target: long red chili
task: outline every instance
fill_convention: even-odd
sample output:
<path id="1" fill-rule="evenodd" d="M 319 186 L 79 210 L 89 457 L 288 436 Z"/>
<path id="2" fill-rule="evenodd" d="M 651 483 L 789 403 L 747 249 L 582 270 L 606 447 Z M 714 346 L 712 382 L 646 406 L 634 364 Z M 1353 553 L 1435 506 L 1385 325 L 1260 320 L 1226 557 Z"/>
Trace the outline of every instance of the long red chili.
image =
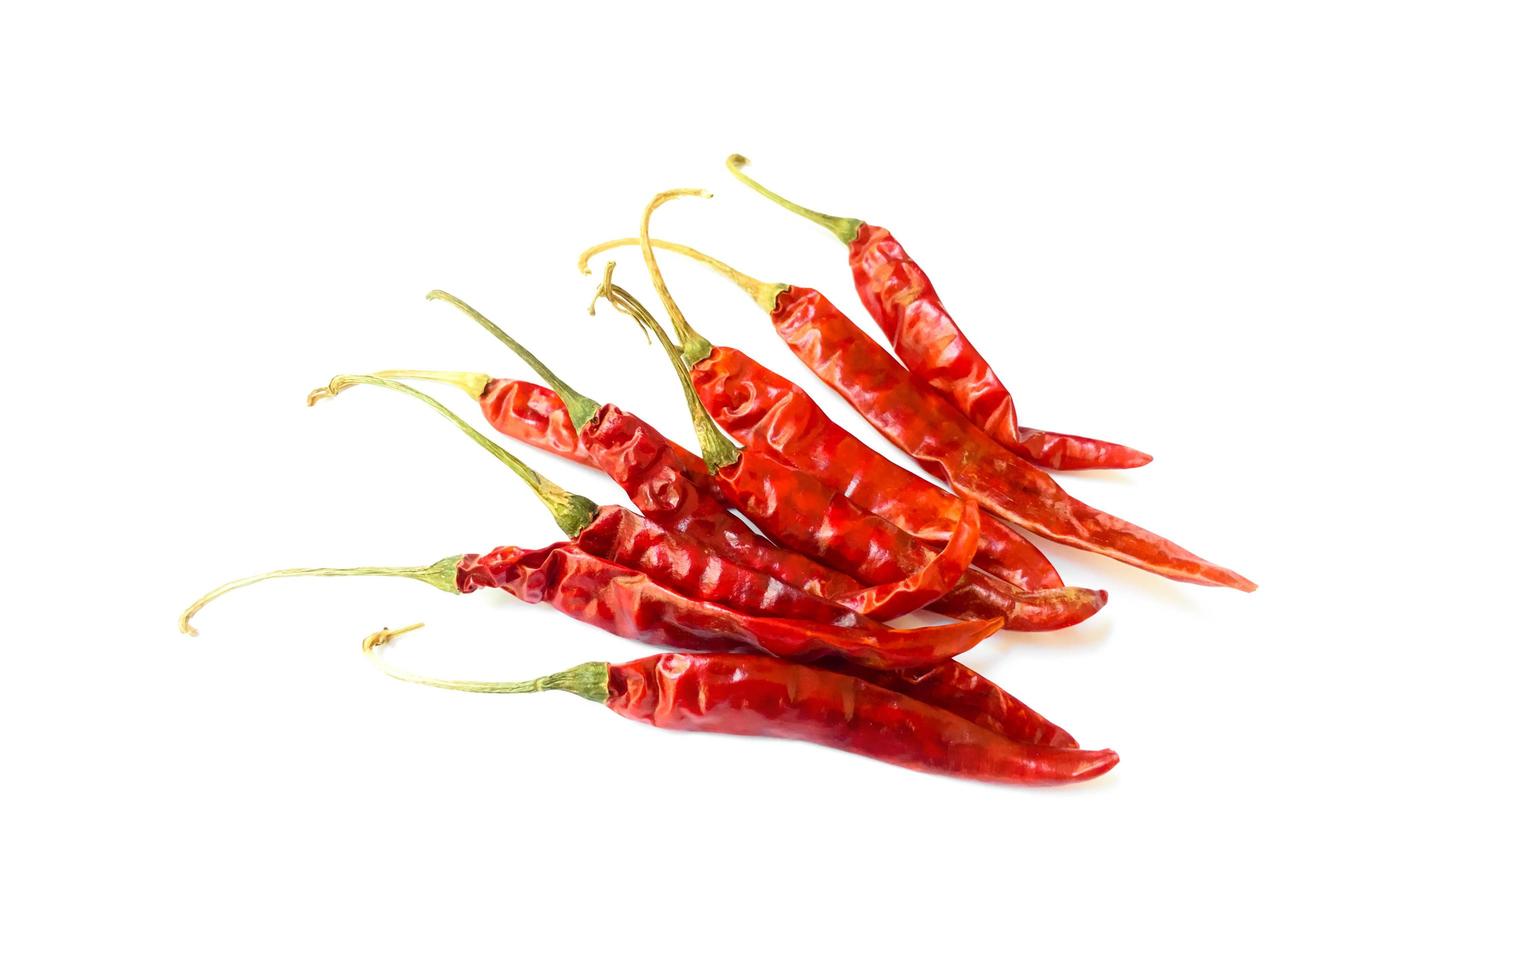
<path id="1" fill-rule="evenodd" d="M 865 582 L 894 581 L 924 566 L 933 558 L 929 549 L 896 526 L 861 508 L 811 475 L 761 451 L 739 449 L 719 433 L 694 392 L 680 356 L 652 315 L 631 294 L 608 284 L 601 291 L 618 309 L 637 320 L 664 348 L 679 377 L 704 456 L 724 497 L 776 541 L 845 569 Z M 1024 593 L 976 568 L 969 568 L 958 585 L 928 608 L 954 616 L 1005 616 L 1006 628 L 1023 631 L 1055 629 L 1081 622 L 1104 605 L 1106 593 L 1072 588 Z"/>
<path id="2" fill-rule="evenodd" d="M 896 524 L 921 540 L 946 545 L 962 518 L 962 500 L 887 459 L 826 416 L 805 391 L 732 348 L 714 347 L 709 358 L 690 368 L 700 398 L 721 426 L 748 444 L 760 444 L 796 468 L 807 469 L 864 508 Z M 550 389 L 528 382 L 466 372 L 416 371 L 381 371 L 377 376 L 441 381 L 457 386 L 478 400 L 486 421 L 504 435 L 586 466 L 598 466 L 575 432 L 562 400 Z M 1019 588 L 1030 591 L 1058 588 L 1064 584 L 1049 560 L 1028 540 L 998 519 L 983 519 L 974 564 Z M 699 456 L 667 439 L 683 474 L 708 498 L 720 498 Z M 581 268 L 587 271 L 587 258 L 609 247 L 638 244 L 638 239 L 627 239 L 593 248 L 581 258 Z M 683 249 L 657 240 L 658 247 Z"/>
<path id="3" fill-rule="evenodd" d="M 734 348 L 710 345 L 703 337 L 684 343 L 687 353 L 708 348 L 709 354 L 698 360 L 685 353 L 697 394 L 720 426 L 749 446 L 759 446 L 798 469 L 806 470 L 862 507 L 926 542 L 944 542 L 961 516 L 963 500 L 894 463 L 827 416 L 803 388 Z M 1029 591 L 1059 588 L 1064 584 L 1052 563 L 1025 537 L 996 519 L 984 520 L 975 565 L 1017 587 Z M 590 257 L 617 246 L 640 246 L 640 239 L 621 239 L 596 245 L 580 255 L 579 270 L 587 274 Z M 679 244 L 653 239 L 653 245 L 715 264 L 715 260 Z M 507 421 L 497 425 L 503 431 L 518 428 Z"/>
<path id="4" fill-rule="evenodd" d="M 794 552 L 778 548 L 753 533 L 721 503 L 703 466 L 698 480 L 686 477 L 691 465 L 682 457 L 689 455 L 642 420 L 612 405 L 600 405 L 577 391 L 517 341 L 473 307 L 450 295 L 437 290 L 430 295 L 447 300 L 468 314 L 508 346 L 553 387 L 578 433 L 582 446 L 597 466 L 622 485 L 643 511 L 714 546 L 719 552 L 788 582 L 796 582 L 853 609 L 886 620 L 914 610 L 942 596 L 960 579 L 975 553 L 980 524 L 977 513 L 964 513 L 943 550 L 928 564 L 894 581 L 881 581 L 865 587 Z"/>
<path id="5" fill-rule="evenodd" d="M 1008 390 L 947 312 L 928 277 L 887 229 L 850 218 L 841 218 L 804 208 L 774 193 L 742 172 L 747 159 L 734 153 L 726 162 L 730 173 L 765 197 L 833 232 L 849 250 L 849 263 L 860 299 L 911 373 L 929 384 L 995 440 L 1019 456 L 1049 468 L 1064 470 L 1139 467 L 1151 461 L 1152 456 L 1125 446 L 1100 440 L 1019 426 L 1014 404 Z"/>
<path id="6" fill-rule="evenodd" d="M 518 342 L 476 309 L 452 295 L 436 289 L 428 297 L 442 299 L 462 310 L 521 357 L 551 385 L 590 464 L 610 475 L 642 512 L 669 528 L 689 535 L 729 560 L 766 573 L 783 582 L 827 598 L 841 598 L 865 587 L 848 575 L 768 541 L 727 510 L 699 458 L 673 442 L 644 420 L 611 404 L 602 405 L 576 391 Z M 452 382 L 480 398 L 487 394 L 488 376 L 454 372 L 386 371 L 379 376 L 422 378 Z M 482 402 L 487 419 L 508 434 L 519 427 L 509 417 L 502 426 L 495 421 L 499 414 Z"/>
<path id="7" fill-rule="evenodd" d="M 1045 473 L 1006 450 L 901 365 L 816 290 L 754 280 L 719 262 L 711 266 L 733 280 L 769 313 L 779 334 L 814 373 L 840 394 L 881 433 L 960 493 L 1014 524 L 1061 543 L 1102 554 L 1179 581 L 1254 591 L 1255 584 L 1237 573 L 1206 561 L 1168 540 L 1074 499 Z M 687 359 L 698 354 L 708 342 L 670 311 Z"/>
<path id="8" fill-rule="evenodd" d="M 1081 781 L 1101 775 L 1119 762 L 1116 752 L 1018 742 L 933 706 L 861 679 L 816 666 L 732 653 L 718 654 L 667 653 L 620 664 L 591 662 L 526 682 L 485 682 L 445 680 L 397 670 L 384 663 L 373 651 L 400 631 L 381 631 L 364 641 L 364 650 L 379 668 L 397 679 L 446 689 L 485 693 L 525 693 L 559 689 L 602 704 L 624 717 L 667 729 L 796 739 L 847 751 L 918 771 L 993 782 L 1036 785 Z"/>

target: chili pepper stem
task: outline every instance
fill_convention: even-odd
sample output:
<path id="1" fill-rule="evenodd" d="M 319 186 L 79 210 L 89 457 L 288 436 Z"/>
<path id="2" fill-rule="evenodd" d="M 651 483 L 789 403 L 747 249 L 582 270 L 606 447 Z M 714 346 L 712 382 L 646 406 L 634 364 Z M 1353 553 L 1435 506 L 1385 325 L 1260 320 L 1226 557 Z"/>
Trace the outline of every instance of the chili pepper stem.
<path id="1" fill-rule="evenodd" d="M 530 693 L 547 690 L 561 690 L 603 704 L 609 697 L 609 664 L 605 662 L 587 662 L 565 670 L 526 681 L 504 682 L 457 680 L 439 678 L 403 671 L 386 664 L 376 649 L 386 644 L 394 637 L 419 628 L 424 624 L 417 623 L 399 630 L 382 629 L 367 637 L 362 644 L 363 652 L 373 665 L 386 674 L 401 681 L 445 689 L 478 693 Z"/>
<path id="2" fill-rule="evenodd" d="M 338 375 L 324 387 L 313 390 L 306 398 L 309 406 L 325 398 L 334 397 L 342 391 L 357 384 L 370 384 L 407 394 L 429 405 L 522 478 L 550 511 L 559 527 L 572 538 L 594 519 L 599 506 L 587 498 L 570 492 L 530 468 L 522 461 L 495 443 L 430 396 L 406 385 L 381 377 L 369 375 Z"/>
<path id="3" fill-rule="evenodd" d="M 675 346 L 661 326 L 640 301 L 620 287 L 610 281 L 615 263 L 608 263 L 604 281 L 595 295 L 596 300 L 605 297 L 615 309 L 636 321 L 646 334 L 656 337 L 671 361 L 681 385 L 707 468 L 712 473 L 737 461 L 740 455 L 740 449 L 721 432 L 696 393 L 679 349 Z M 688 357 L 687 347 L 682 355 Z"/>
<path id="4" fill-rule="evenodd" d="M 442 290 L 433 290 L 427 294 L 427 300 L 442 299 L 466 313 L 519 356 L 541 377 L 550 385 L 564 403 L 576 431 L 582 429 L 594 416 L 601 407 L 598 403 L 579 393 L 554 373 L 530 351 L 473 307 L 455 296 Z"/>
<path id="5" fill-rule="evenodd" d="M 477 400 L 482 397 L 491 379 L 490 375 L 483 373 L 416 370 L 386 370 L 374 372 L 372 376 L 394 380 L 413 380 L 434 381 L 449 384 L 462 390 Z"/>
<path id="6" fill-rule="evenodd" d="M 232 581 L 215 588 L 192 603 L 179 617 L 180 632 L 196 637 L 199 633 L 190 623 L 191 618 L 211 601 L 231 591 L 264 581 L 277 578 L 317 576 L 322 577 L 369 576 L 403 577 L 426 583 L 446 592 L 461 594 L 456 582 L 461 556 L 451 556 L 427 566 L 401 567 L 291 568 L 273 571 Z"/>
<path id="7" fill-rule="evenodd" d="M 664 203 L 677 197 L 692 196 L 711 198 L 711 193 L 706 190 L 685 188 L 666 191 L 655 196 L 646 207 L 642 215 L 639 240 L 644 260 L 656 291 L 663 303 L 679 340 L 679 346 L 687 364 L 694 364 L 709 356 L 712 346 L 708 340 L 696 332 L 688 322 L 667 288 L 652 249 L 649 228 L 652 213 Z"/>
<path id="8" fill-rule="evenodd" d="M 726 161 L 727 170 L 740 181 L 763 196 L 785 208 L 829 230 L 845 245 L 851 245 L 864 222 L 859 219 L 839 217 L 804 207 L 777 194 L 754 180 L 742 170 L 750 162 L 740 154 L 731 154 Z"/>
<path id="9" fill-rule="evenodd" d="M 772 312 L 777 305 L 779 297 L 790 288 L 790 284 L 778 282 L 765 282 L 743 273 L 715 258 L 686 245 L 659 239 L 648 239 L 654 248 L 676 253 L 703 263 L 727 278 L 749 295 L 765 312 Z M 641 239 L 623 238 L 603 242 L 593 246 L 581 253 L 579 260 L 580 272 L 589 273 L 589 260 L 600 253 L 619 247 L 637 246 L 641 244 Z M 686 363 L 697 363 L 698 359 L 692 360 L 685 354 Z"/>

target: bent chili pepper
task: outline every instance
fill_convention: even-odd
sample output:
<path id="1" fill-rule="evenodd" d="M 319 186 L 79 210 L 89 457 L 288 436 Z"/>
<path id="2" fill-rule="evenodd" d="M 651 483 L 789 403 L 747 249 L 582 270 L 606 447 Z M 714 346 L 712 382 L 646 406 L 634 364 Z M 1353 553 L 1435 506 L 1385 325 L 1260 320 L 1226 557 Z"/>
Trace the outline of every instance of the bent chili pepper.
<path id="1" fill-rule="evenodd" d="M 862 507 L 926 542 L 944 542 L 960 517 L 963 500 L 888 459 L 826 415 L 803 388 L 734 348 L 714 345 L 688 328 L 681 342 L 697 394 L 720 426 L 746 444 L 762 448 L 798 469 L 806 470 Z M 983 522 L 975 564 L 998 578 L 1027 591 L 1061 588 L 1064 583 L 1053 565 L 1037 547 L 1012 528 L 992 518 Z M 640 239 L 629 238 L 606 242 L 586 250 L 579 258 L 580 272 L 589 272 L 588 259 L 611 248 L 640 245 Z M 721 267 L 725 264 L 682 245 L 653 238 L 652 244 Z M 703 358 L 693 359 L 699 351 L 709 351 Z"/>
<path id="2" fill-rule="evenodd" d="M 667 653 L 620 664 L 590 662 L 526 682 L 485 682 L 434 678 L 394 669 L 374 652 L 399 631 L 381 630 L 364 641 L 363 649 L 377 667 L 398 680 L 446 689 L 482 693 L 527 693 L 551 690 L 565 691 L 607 706 L 621 716 L 666 729 L 797 739 L 839 749 L 919 771 L 992 782 L 1035 785 L 1083 781 L 1109 771 L 1120 759 L 1112 750 L 1089 750 L 1015 741 L 941 709 L 861 679 L 815 666 L 734 653 L 716 654 Z"/>
<path id="3" fill-rule="evenodd" d="M 1254 591 L 1255 584 L 1237 573 L 1207 561 L 1168 540 L 1073 498 L 1045 473 L 1004 449 L 927 385 L 918 380 L 815 289 L 758 281 L 722 263 L 711 266 L 732 280 L 768 312 L 779 335 L 811 370 L 844 398 L 883 435 L 963 495 L 1018 526 L 1058 542 L 1110 557 L 1175 580 Z M 700 356 L 699 344 L 709 344 L 691 329 L 675 306 L 669 311 L 687 358 Z M 661 195 L 661 200 L 702 192 L 680 191 Z M 644 233 L 644 257 L 653 250 Z"/>
<path id="4" fill-rule="evenodd" d="M 679 354 L 652 315 L 630 294 L 608 283 L 600 289 L 618 310 L 632 317 L 663 346 L 681 383 L 703 454 L 724 497 L 777 541 L 844 569 L 865 582 L 895 581 L 926 565 L 933 558 L 929 549 L 893 524 L 861 508 L 808 473 L 760 451 L 739 449 L 719 432 L 697 396 Z M 1105 604 L 1106 593 L 1070 588 L 1031 593 L 1020 591 L 978 569 L 969 567 L 960 582 L 927 609 L 953 616 L 1004 616 L 1007 630 L 1032 631 L 1056 629 L 1082 622 Z"/>
<path id="5" fill-rule="evenodd" d="M 1007 388 L 949 315 L 925 273 L 888 230 L 854 219 L 837 217 L 808 209 L 777 195 L 742 172 L 747 159 L 734 153 L 726 161 L 729 172 L 758 193 L 833 232 L 849 250 L 849 263 L 860 299 L 911 373 L 930 385 L 1000 444 L 1025 459 L 1053 469 L 1068 470 L 1140 467 L 1152 461 L 1150 455 L 1122 445 L 1095 439 L 1028 428 L 1018 424 L 1015 407 Z"/>

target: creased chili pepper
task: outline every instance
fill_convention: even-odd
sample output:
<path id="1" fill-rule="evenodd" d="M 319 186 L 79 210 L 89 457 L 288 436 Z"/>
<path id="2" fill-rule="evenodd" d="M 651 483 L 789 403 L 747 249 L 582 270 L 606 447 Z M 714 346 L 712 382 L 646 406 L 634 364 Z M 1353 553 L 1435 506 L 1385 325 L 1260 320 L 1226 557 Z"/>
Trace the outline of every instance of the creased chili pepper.
<path id="1" fill-rule="evenodd" d="M 455 305 L 509 347 L 550 384 L 591 464 L 611 477 L 646 516 L 654 517 L 666 527 L 690 535 L 721 556 L 819 596 L 835 599 L 857 592 L 865 586 L 850 576 L 766 540 L 728 511 L 699 459 L 640 418 L 611 404 L 602 405 L 575 390 L 483 314 L 453 295 L 438 290 L 427 295 Z M 393 378 L 420 378 L 450 382 L 479 398 L 489 384 L 488 376 L 463 372 L 385 371 L 378 376 Z M 496 427 L 505 432 L 515 424 Z M 484 414 L 493 421 L 488 404 Z"/>
<path id="2" fill-rule="evenodd" d="M 832 654 L 874 666 L 931 664 L 959 653 L 999 627 L 999 620 L 953 624 L 957 632 L 892 629 L 748 569 L 709 555 L 696 543 L 622 508 L 601 507 L 554 484 L 493 443 L 428 396 L 389 379 L 366 376 L 341 376 L 311 394 L 312 403 L 356 384 L 371 384 L 407 393 L 429 404 L 522 477 L 550 510 L 559 527 L 576 541 L 533 550 L 504 546 L 484 555 L 466 555 L 419 569 L 295 569 L 265 574 L 221 587 L 196 602 L 180 617 L 181 630 L 193 633 L 188 621 L 206 602 L 227 591 L 277 576 L 378 574 L 414 578 L 448 591 L 467 593 L 484 586 L 503 589 L 528 602 L 546 602 L 573 617 L 628 638 L 705 650 L 734 643 L 779 656 L 812 658 Z M 884 589 L 880 601 L 891 602 L 893 593 Z"/>
<path id="3" fill-rule="evenodd" d="M 812 371 L 842 396 L 885 437 L 916 459 L 928 471 L 943 478 L 959 493 L 1018 526 L 1058 542 L 1110 557 L 1179 581 L 1254 591 L 1255 584 L 1237 573 L 1214 564 L 1149 531 L 1098 510 L 1072 497 L 1046 474 L 1003 448 L 929 387 L 915 377 L 814 289 L 758 281 L 712 259 L 706 263 L 731 279 L 768 312 L 780 336 Z M 701 360 L 710 343 L 670 311 L 686 359 Z M 644 254 L 651 254 L 650 239 L 644 243 Z M 667 197 L 701 192 L 671 192 Z"/>
<path id="4" fill-rule="evenodd" d="M 662 345 L 680 379 L 703 454 L 725 499 L 777 541 L 844 569 L 864 581 L 893 581 L 931 561 L 931 550 L 891 523 L 864 510 L 808 473 L 756 449 L 740 450 L 721 434 L 699 400 L 678 353 L 652 315 L 630 294 L 608 282 L 599 291 L 620 311 L 632 317 Z M 1024 593 L 972 566 L 957 585 L 927 609 L 954 616 L 1004 615 L 1007 628 L 1021 631 L 1054 629 L 1078 623 L 1105 605 L 1106 593 L 1072 588 Z"/>
<path id="5" fill-rule="evenodd" d="M 925 273 L 888 230 L 856 219 L 837 217 L 805 208 L 777 195 L 742 172 L 747 159 L 735 153 L 726 160 L 731 173 L 758 193 L 833 232 L 849 250 L 849 263 L 860 299 L 911 373 L 930 385 L 999 443 L 1025 459 L 1053 469 L 1067 470 L 1141 467 L 1152 460 L 1151 455 L 1117 444 L 1095 439 L 1028 428 L 1018 424 L 1015 407 L 1007 388 L 949 315 Z"/>
<path id="6" fill-rule="evenodd" d="M 758 446 L 799 469 L 806 470 L 865 509 L 885 519 L 925 542 L 945 542 L 961 514 L 963 503 L 958 497 L 891 461 L 830 418 L 800 386 L 764 366 L 738 349 L 711 344 L 699 337 L 688 349 L 709 349 L 708 355 L 689 364 L 691 379 L 703 404 L 721 427 L 749 446 Z M 1051 562 L 1024 536 L 994 517 L 983 521 L 975 565 L 1019 588 L 1030 591 L 1059 588 L 1064 584 Z M 640 240 L 628 238 L 602 243 L 584 252 L 579 259 L 580 272 L 589 272 L 588 259 L 611 248 L 640 245 Z M 675 243 L 653 239 L 654 246 L 720 265 L 714 259 Z"/>
<path id="7" fill-rule="evenodd" d="M 405 630 L 382 630 L 364 640 L 363 650 L 380 670 L 405 682 L 476 693 L 525 693 L 560 690 L 603 704 L 624 717 L 667 729 L 796 739 L 835 748 L 919 771 L 993 782 L 1036 785 L 1081 781 L 1103 774 L 1120 761 L 1116 752 L 1018 742 L 943 710 L 859 678 L 816 666 L 741 654 L 666 653 L 620 664 L 589 662 L 530 681 L 498 682 L 439 679 L 399 670 L 384 663 L 375 649 Z"/>

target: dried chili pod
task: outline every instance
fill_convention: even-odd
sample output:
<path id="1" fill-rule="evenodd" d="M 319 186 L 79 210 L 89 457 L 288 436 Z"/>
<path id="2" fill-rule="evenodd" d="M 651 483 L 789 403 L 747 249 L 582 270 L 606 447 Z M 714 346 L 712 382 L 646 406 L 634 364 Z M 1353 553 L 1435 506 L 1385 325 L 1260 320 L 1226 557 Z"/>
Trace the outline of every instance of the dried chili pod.
<path id="1" fill-rule="evenodd" d="M 727 158 L 727 167 L 735 177 L 765 197 L 831 231 L 849 250 L 849 262 L 859 297 L 910 372 L 930 385 L 1000 444 L 1017 455 L 1045 467 L 1062 470 L 1125 468 L 1139 467 L 1151 461 L 1150 455 L 1113 442 L 1022 427 L 1018 422 L 1015 407 L 1007 388 L 949 315 L 923 269 L 911 259 L 889 230 L 851 218 L 842 218 L 805 208 L 776 194 L 742 172 L 747 160 L 737 153 Z"/>
<path id="2" fill-rule="evenodd" d="M 1169 540 L 1075 499 L 1046 474 L 1003 448 L 887 353 L 815 289 L 758 281 L 691 249 L 681 248 L 732 280 L 768 312 L 780 336 L 812 371 L 842 396 L 885 437 L 916 459 L 926 470 L 946 480 L 962 497 L 976 500 L 989 511 L 1022 528 L 1067 545 L 1098 553 L 1179 581 L 1253 591 L 1257 586 L 1241 575 L 1198 557 Z M 669 310 L 686 362 L 699 362 L 710 349 L 710 343 L 692 329 L 675 304 Z M 653 208 L 671 198 L 704 192 L 671 191 L 654 198 Z M 644 213 L 643 258 L 653 253 Z M 659 290 L 666 305 L 673 302 L 663 286 Z"/>
<path id="3" fill-rule="evenodd" d="M 844 569 L 864 581 L 894 581 L 933 560 L 931 550 L 891 523 L 862 509 L 812 475 L 754 449 L 741 450 L 721 434 L 700 401 L 677 350 L 657 322 L 639 301 L 608 279 L 597 294 L 606 297 L 615 308 L 636 320 L 665 350 L 683 387 L 702 453 L 724 497 L 774 540 Z M 1033 593 L 1016 590 L 979 569 L 969 567 L 960 582 L 927 608 L 953 616 L 1004 615 L 1007 630 L 1055 630 L 1082 621 L 1103 606 L 1107 598 L 1104 592 L 1066 588 Z"/>
<path id="4" fill-rule="evenodd" d="M 796 739 L 846 751 L 918 771 L 998 783 L 1044 785 L 1088 780 L 1108 771 L 1120 761 L 1116 752 L 1018 742 L 939 708 L 862 679 L 818 666 L 734 653 L 664 653 L 621 664 L 589 662 L 530 681 L 498 682 L 439 679 L 396 669 L 377 656 L 376 649 L 404 630 L 382 630 L 363 641 L 364 653 L 386 674 L 406 682 L 475 693 L 528 693 L 552 690 L 564 691 L 603 704 L 624 717 L 667 729 Z"/>

